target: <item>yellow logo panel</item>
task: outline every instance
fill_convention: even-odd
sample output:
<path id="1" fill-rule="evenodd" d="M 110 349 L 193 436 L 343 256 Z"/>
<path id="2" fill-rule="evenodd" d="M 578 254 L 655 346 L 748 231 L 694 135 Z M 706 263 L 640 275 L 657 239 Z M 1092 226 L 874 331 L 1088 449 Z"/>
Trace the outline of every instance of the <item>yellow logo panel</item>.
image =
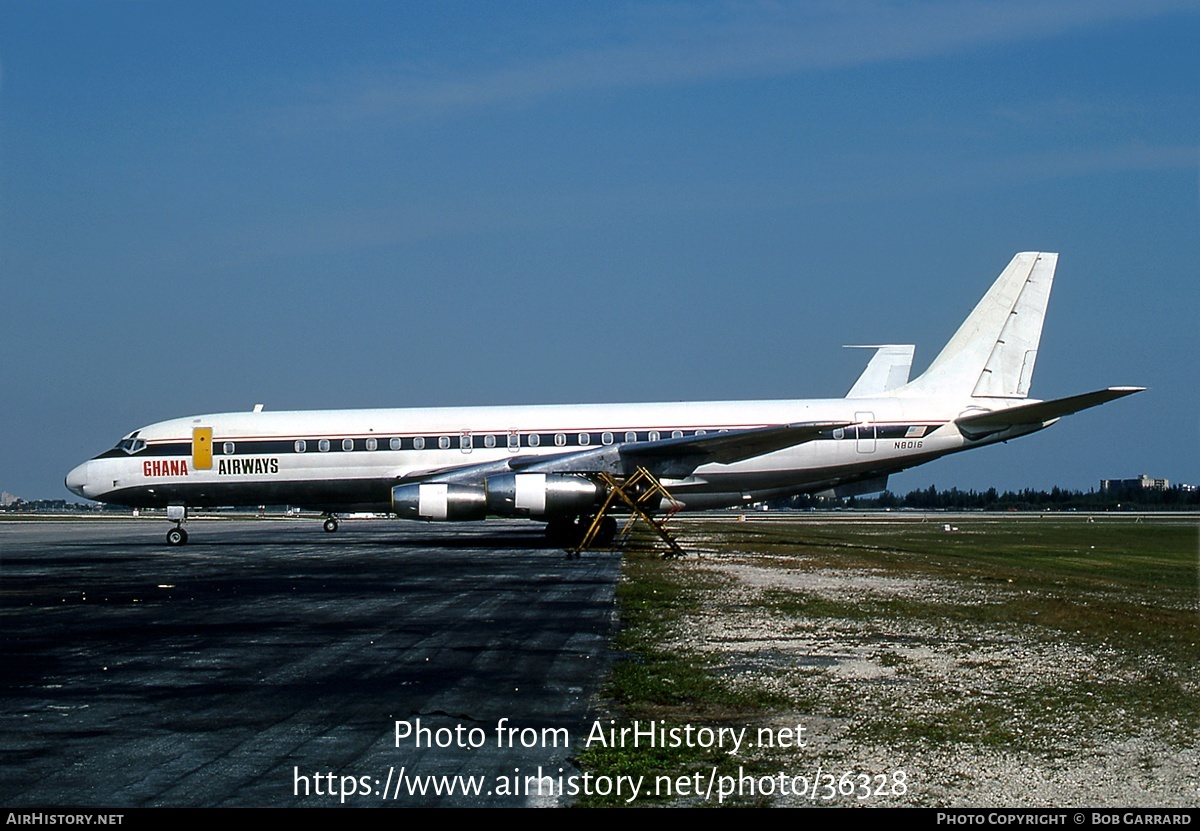
<path id="1" fill-rule="evenodd" d="M 212 461 L 213 457 L 212 441 L 213 431 L 211 427 L 199 427 L 193 429 L 192 454 L 193 470 L 211 470 L 213 465 Z"/>

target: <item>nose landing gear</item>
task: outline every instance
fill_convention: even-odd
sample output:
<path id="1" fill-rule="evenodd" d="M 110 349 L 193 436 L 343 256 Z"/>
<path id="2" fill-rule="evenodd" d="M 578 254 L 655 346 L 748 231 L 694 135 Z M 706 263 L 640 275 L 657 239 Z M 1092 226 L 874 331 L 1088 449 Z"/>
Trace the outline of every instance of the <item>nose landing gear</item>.
<path id="1" fill-rule="evenodd" d="M 168 545 L 173 547 L 185 545 L 188 540 L 188 534 L 183 525 L 187 518 L 187 510 L 185 506 L 168 506 L 167 511 L 167 518 L 175 523 L 175 527 L 171 529 L 167 532 L 166 539 Z"/>

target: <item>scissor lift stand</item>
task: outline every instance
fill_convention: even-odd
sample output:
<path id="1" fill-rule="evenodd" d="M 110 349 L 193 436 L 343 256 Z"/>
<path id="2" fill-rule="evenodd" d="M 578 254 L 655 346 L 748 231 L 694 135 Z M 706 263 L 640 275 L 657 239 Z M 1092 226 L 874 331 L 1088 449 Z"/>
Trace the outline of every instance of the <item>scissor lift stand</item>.
<path id="1" fill-rule="evenodd" d="M 606 487 L 607 495 L 579 544 L 575 547 L 568 549 L 568 557 L 578 557 L 582 551 L 589 549 L 599 535 L 604 519 L 619 502 L 629 508 L 631 514 L 620 533 L 622 537 L 628 534 L 635 522 L 640 519 L 656 533 L 668 547 L 663 558 L 683 557 L 687 554 L 665 528 L 665 523 L 675 511 L 668 511 L 661 521 L 657 520 L 646 510 L 646 506 L 660 496 L 671 504 L 675 504 L 675 500 L 657 478 L 644 467 L 639 466 L 633 474 L 619 480 L 610 474 L 602 472 L 597 477 Z"/>

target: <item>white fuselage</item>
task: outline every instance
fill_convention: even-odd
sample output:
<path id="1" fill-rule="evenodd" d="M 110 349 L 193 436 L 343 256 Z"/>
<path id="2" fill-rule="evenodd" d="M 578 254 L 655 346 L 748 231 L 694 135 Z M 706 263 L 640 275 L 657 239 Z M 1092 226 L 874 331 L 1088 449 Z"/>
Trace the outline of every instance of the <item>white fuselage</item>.
<path id="1" fill-rule="evenodd" d="M 384 511 L 415 519 L 452 520 L 507 516 L 539 517 L 558 529 L 591 515 L 594 531 L 615 494 L 632 510 L 669 507 L 696 510 L 827 491 L 840 496 L 883 491 L 888 475 L 944 455 L 1033 433 L 1067 415 L 1141 391 L 1141 387 L 1113 387 L 1042 402 L 1027 398 L 1058 255 L 1046 252 L 1018 252 L 921 376 L 908 382 L 914 347 L 883 343 L 844 399 L 279 412 L 249 412 L 199 416 L 156 423 L 129 434 L 114 447 L 68 473 L 66 484 L 72 492 L 92 499 L 135 507 L 167 507 L 169 519 L 181 524 L 189 508 L 288 504 L 327 512 Z M 178 526 L 167 534 L 169 544 L 183 544 L 187 536 Z M 647 478 L 665 486 L 670 498 L 645 484 Z M 636 503 L 624 491 L 641 488 Z M 336 518 L 328 517 L 325 530 L 336 530 Z"/>
<path id="2" fill-rule="evenodd" d="M 891 473 L 952 452 L 1010 437 L 1011 433 L 973 441 L 965 438 L 952 422 L 967 406 L 963 401 L 887 398 L 636 404 L 619 404 L 225 413 L 157 422 L 132 433 L 116 447 L 77 467 L 67 476 L 67 488 L 87 498 L 135 507 L 187 506 L 292 505 L 330 511 L 391 510 L 391 488 L 405 481 L 485 482 L 488 469 L 500 468 L 513 458 L 548 457 L 598 446 L 801 422 L 851 422 L 854 426 L 829 431 L 817 440 L 731 464 L 704 463 L 686 477 L 664 482 L 683 508 L 702 509 L 816 491 Z M 987 403 L 972 398 L 971 407 Z"/>

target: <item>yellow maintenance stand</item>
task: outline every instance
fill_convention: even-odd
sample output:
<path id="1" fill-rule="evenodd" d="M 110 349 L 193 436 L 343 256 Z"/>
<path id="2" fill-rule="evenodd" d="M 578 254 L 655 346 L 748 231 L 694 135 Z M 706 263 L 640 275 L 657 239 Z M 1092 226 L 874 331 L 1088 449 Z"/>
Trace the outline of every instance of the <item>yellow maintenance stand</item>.
<path id="1" fill-rule="evenodd" d="M 669 511 L 661 521 L 655 519 L 647 510 L 647 506 L 657 499 L 664 499 L 670 504 L 675 504 L 675 500 L 657 478 L 646 467 L 638 466 L 633 474 L 619 479 L 606 472 L 597 473 L 597 478 L 606 487 L 606 497 L 578 545 L 567 549 L 569 558 L 578 558 L 581 552 L 590 548 L 599 535 L 605 519 L 612 509 L 623 503 L 632 513 L 620 533 L 624 537 L 639 519 L 652 529 L 667 546 L 664 558 L 682 557 L 687 554 L 665 528 L 665 523 L 675 511 Z"/>

